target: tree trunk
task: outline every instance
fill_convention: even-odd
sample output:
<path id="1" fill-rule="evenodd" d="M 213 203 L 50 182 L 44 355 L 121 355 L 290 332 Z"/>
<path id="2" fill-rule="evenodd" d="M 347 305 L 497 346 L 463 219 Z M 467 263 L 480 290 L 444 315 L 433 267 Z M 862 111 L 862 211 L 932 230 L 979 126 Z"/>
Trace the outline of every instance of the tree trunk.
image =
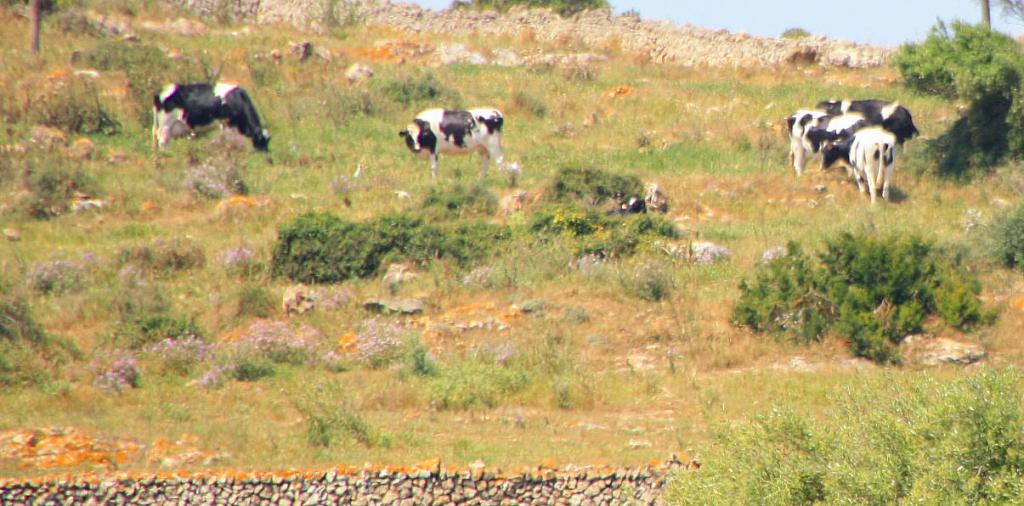
<path id="1" fill-rule="evenodd" d="M 30 10 L 31 22 L 31 49 L 32 53 L 38 53 L 40 50 L 40 39 L 41 17 L 41 6 L 42 0 L 31 0 Z"/>
<path id="2" fill-rule="evenodd" d="M 991 9 L 991 4 L 990 0 L 979 0 L 981 5 L 982 11 L 982 23 L 987 29 L 991 30 L 991 17 L 990 13 Z"/>

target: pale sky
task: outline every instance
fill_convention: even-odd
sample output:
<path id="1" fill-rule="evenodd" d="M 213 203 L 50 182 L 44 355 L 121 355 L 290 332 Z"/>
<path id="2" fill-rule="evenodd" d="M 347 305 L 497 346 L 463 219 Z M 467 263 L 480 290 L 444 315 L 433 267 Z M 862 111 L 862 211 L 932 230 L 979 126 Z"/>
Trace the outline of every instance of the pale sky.
<path id="1" fill-rule="evenodd" d="M 637 10 L 643 18 L 668 20 L 716 29 L 720 28 L 766 36 L 777 36 L 787 28 L 800 27 L 816 35 L 880 45 L 892 45 L 923 40 L 938 18 L 948 22 L 957 18 L 969 22 L 980 22 L 980 10 L 976 0 L 857 0 L 853 1 L 795 0 L 610 0 L 616 14 L 631 9 Z M 992 18 L 995 29 L 1014 35 L 1024 34 L 1024 21 L 1003 16 L 1000 9 L 993 6 Z M 451 4 L 451 0 L 415 0 L 414 3 L 436 10 L 443 10 Z"/>

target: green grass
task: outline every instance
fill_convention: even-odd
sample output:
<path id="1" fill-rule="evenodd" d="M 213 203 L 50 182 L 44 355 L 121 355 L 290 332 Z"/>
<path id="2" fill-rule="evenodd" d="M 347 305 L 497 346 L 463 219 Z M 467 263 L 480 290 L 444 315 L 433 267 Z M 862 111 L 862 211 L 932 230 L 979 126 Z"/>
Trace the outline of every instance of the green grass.
<path id="1" fill-rule="evenodd" d="M 70 425 L 144 441 L 197 434 L 203 447 L 230 453 L 226 466 L 264 468 L 373 462 L 407 464 L 436 455 L 458 466 L 477 459 L 510 469 L 551 456 L 562 462 L 602 460 L 625 464 L 641 463 L 679 451 L 698 456 L 709 441 L 709 420 L 738 420 L 784 399 L 815 413 L 827 409 L 827 395 L 876 370 L 796 373 L 770 368 L 797 355 L 831 364 L 848 358 L 848 351 L 831 341 L 805 348 L 748 333 L 729 324 L 730 309 L 764 249 L 798 238 L 809 252 L 840 232 L 916 233 L 941 243 L 963 243 L 977 259 L 986 254 L 961 224 L 966 209 L 978 209 L 987 220 L 1000 211 L 995 198 L 1013 202 L 1020 193 L 1011 167 L 968 188 L 921 175 L 923 143 L 941 133 L 956 116 L 956 104 L 906 92 L 891 70 L 696 70 L 636 63 L 631 57 L 614 55 L 586 81 L 570 79 L 561 71 L 459 66 L 428 69 L 448 93 L 442 101 L 389 99 L 387 84 L 423 78 L 428 61 L 370 62 L 377 74 L 369 83 L 350 88 L 343 76 L 353 50 L 396 35 L 353 26 L 331 35 L 310 35 L 279 28 L 255 27 L 251 34 L 229 35 L 236 27 L 213 25 L 207 38 L 186 39 L 146 32 L 145 42 L 195 56 L 205 50 L 223 78 L 246 86 L 272 136 L 269 157 L 246 150 L 235 154 L 251 197 L 266 204 L 223 211 L 221 202 L 194 197 L 183 185 L 191 157 L 210 157 L 209 137 L 173 140 L 166 153 L 150 154 L 148 126 L 140 125 L 127 98 L 100 94 L 104 104 L 123 125 L 118 135 L 91 134 L 98 155 L 80 163 L 110 206 L 102 210 L 35 221 L 0 202 L 0 228 L 18 228 L 22 240 L 0 242 L 0 275 L 21 284 L 33 263 L 92 253 L 97 259 L 80 292 L 29 296 L 32 312 L 47 331 L 72 341 L 84 352 L 59 373 L 70 389 L 4 389 L 0 402 L 0 429 Z M 166 275 L 146 275 L 142 281 L 164 293 L 174 316 L 194 317 L 212 342 L 231 340 L 258 318 L 285 319 L 278 299 L 291 283 L 264 273 L 242 279 L 225 271 L 219 260 L 223 251 L 245 245 L 267 266 L 280 226 L 307 212 L 324 212 L 361 223 L 391 212 L 417 212 L 432 188 L 477 183 L 478 157 L 442 157 L 439 185 L 431 181 L 427 162 L 412 157 L 396 134 L 420 109 L 442 105 L 492 105 L 506 112 L 505 159 L 523 164 L 519 188 L 508 188 L 505 174 L 492 170 L 484 185 L 499 198 L 521 188 L 536 197 L 561 167 L 594 167 L 659 183 L 672 202 L 667 218 L 684 230 L 680 244 L 692 239 L 718 242 L 734 251 L 730 261 L 707 267 L 670 260 L 649 242 L 629 261 L 610 261 L 588 273 L 569 269 L 574 245 L 558 240 L 539 245 L 517 235 L 496 257 L 470 267 L 442 259 L 419 267 L 419 278 L 397 289 L 396 297 L 423 297 L 429 302 L 423 319 L 407 321 L 444 375 L 507 343 L 530 380 L 476 403 L 470 393 L 448 410 L 431 405 L 437 377 L 371 369 L 351 360 L 341 373 L 305 366 L 275 364 L 275 375 L 252 382 L 229 381 L 218 391 L 195 387 L 202 368 L 185 377 L 160 374 L 143 362 L 142 388 L 106 396 L 92 385 L 93 362 L 105 356 L 118 319 L 119 251 L 128 246 L 187 236 L 206 253 L 206 265 Z M 907 198 L 871 208 L 841 172 L 819 173 L 814 167 L 799 180 L 785 164 L 787 141 L 775 127 L 792 111 L 826 98 L 893 97 L 911 109 L 923 138 L 909 142 L 899 160 L 895 184 Z M 304 417 L 291 400 L 319 381 L 343 384 L 367 434 L 387 435 L 391 444 L 310 446 Z M 0 90 L 47 85 L 45 76 L 65 67 L 73 50 L 97 46 L 99 39 L 47 31 L 38 61 L 26 53 L 19 36 L 0 39 Z M 1003 268 L 977 262 L 990 307 L 1006 307 L 995 325 L 962 338 L 983 342 L 998 366 L 1024 364 L 1021 311 L 1007 307 L 1019 280 Z M 389 293 L 378 278 L 348 280 L 338 287 L 352 294 L 336 308 L 288 318 L 319 329 L 318 345 L 340 352 L 338 341 L 369 317 L 360 302 Z M 651 301 L 627 293 L 618 281 L 642 262 L 663 262 L 673 289 Z M 338 55 L 333 63 L 286 61 L 253 74 L 246 63 L 301 38 Z M 504 331 L 491 327 L 461 331 L 453 326 L 487 322 L 530 299 L 546 301 L 544 313 L 513 316 Z M 564 368 L 537 359 L 551 335 L 567 337 Z M 0 145 L 23 141 L 33 125 L 19 120 L 0 133 Z M 24 33 L 26 22 L 0 7 L 0 32 Z M 537 208 L 529 205 L 522 216 L 485 215 L 522 231 Z M 493 268 L 485 284 L 464 283 L 462 278 L 479 265 Z M 634 95 L 610 100 L 603 92 L 621 83 L 637 87 Z M 98 86 L 115 91 L 124 84 L 118 72 L 104 72 Z M 558 48 L 500 39 L 492 43 L 532 51 Z M 0 172 L 0 195 L 15 195 L 22 187 Z M 0 460 L 0 475 L 37 474 Z M 518 91 L 533 96 L 535 114 L 513 100 Z M 239 311 L 243 290 L 257 301 L 257 310 Z M 655 369 L 637 368 L 639 355 L 648 356 Z M 464 367 L 461 386 L 481 374 Z M 652 446 L 630 449 L 630 439 L 647 440 Z M 344 195 L 331 182 L 353 183 Z M 359 181 L 349 180 L 359 165 L 365 168 Z M 574 138 L 555 133 L 570 124 Z M 395 191 L 409 192 L 412 200 L 396 199 Z M 162 15 L 144 8 L 142 18 Z M 125 161 L 107 161 L 116 151 Z"/>

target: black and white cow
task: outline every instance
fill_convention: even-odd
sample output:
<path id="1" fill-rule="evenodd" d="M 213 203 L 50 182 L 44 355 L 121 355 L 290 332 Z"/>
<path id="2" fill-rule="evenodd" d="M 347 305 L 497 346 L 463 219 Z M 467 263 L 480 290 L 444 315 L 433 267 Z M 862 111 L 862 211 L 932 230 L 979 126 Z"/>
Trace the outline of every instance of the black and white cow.
<path id="1" fill-rule="evenodd" d="M 797 176 L 801 175 L 809 159 L 814 153 L 818 153 L 824 143 L 833 142 L 850 135 L 858 129 L 867 126 L 864 116 L 858 113 L 848 113 L 835 115 L 816 110 L 800 110 L 787 118 L 791 144 L 789 156 Z"/>
<path id="2" fill-rule="evenodd" d="M 905 141 L 911 139 L 919 133 L 914 124 L 910 111 L 897 102 L 877 99 L 853 100 L 839 101 L 831 100 L 819 102 L 816 107 L 830 114 L 841 114 L 851 112 L 856 112 L 864 115 L 866 121 L 871 125 L 878 125 L 894 134 L 897 139 L 898 144 L 902 145 Z"/>
<path id="3" fill-rule="evenodd" d="M 875 204 L 877 187 L 882 186 L 882 199 L 889 200 L 889 191 L 895 168 L 895 150 L 898 140 L 895 134 L 879 126 L 870 126 L 857 131 L 847 138 L 833 144 L 826 144 L 823 149 L 823 167 L 830 167 L 841 162 L 850 167 L 861 192 L 865 192 L 866 181 L 871 203 Z"/>
<path id="4" fill-rule="evenodd" d="M 258 115 L 247 92 L 237 85 L 224 83 L 197 83 L 193 84 L 167 84 L 160 93 L 154 96 L 154 106 L 153 141 L 154 147 L 164 148 L 171 138 L 194 134 L 197 129 L 211 125 L 214 121 L 221 121 L 221 128 L 229 127 L 250 138 L 254 149 L 267 152 L 270 139 L 270 132 L 263 128 Z"/>
<path id="5" fill-rule="evenodd" d="M 431 176 L 437 179 L 439 154 L 464 154 L 475 151 L 480 153 L 482 161 L 481 180 L 486 176 L 491 158 L 495 159 L 499 167 L 503 162 L 501 135 L 504 120 L 501 112 L 492 108 L 477 108 L 465 110 L 448 110 L 437 108 L 422 111 L 399 135 L 404 138 L 408 149 L 421 158 L 431 160 Z"/>

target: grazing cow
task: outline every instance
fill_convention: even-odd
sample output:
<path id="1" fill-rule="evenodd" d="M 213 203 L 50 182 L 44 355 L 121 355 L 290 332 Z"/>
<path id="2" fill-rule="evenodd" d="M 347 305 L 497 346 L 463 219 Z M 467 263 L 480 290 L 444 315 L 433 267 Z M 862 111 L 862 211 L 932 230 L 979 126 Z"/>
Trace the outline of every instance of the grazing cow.
<path id="1" fill-rule="evenodd" d="M 492 108 L 478 108 L 466 110 L 446 110 L 438 108 L 422 111 L 399 135 L 404 138 L 408 149 L 418 156 L 431 161 L 431 177 L 437 179 L 439 154 L 463 154 L 475 151 L 480 153 L 482 161 L 481 179 L 485 179 L 491 158 L 495 159 L 499 166 L 503 163 L 501 143 L 501 132 L 504 120 L 501 112 Z"/>
<path id="2" fill-rule="evenodd" d="M 637 197 L 633 197 L 621 200 L 615 209 L 610 210 L 605 213 L 608 216 L 612 216 L 645 213 L 647 212 L 647 203 L 645 198 Z"/>
<path id="3" fill-rule="evenodd" d="M 919 133 L 914 124 L 910 111 L 898 103 L 879 99 L 866 99 L 868 100 L 840 101 L 831 100 L 819 102 L 816 107 L 830 114 L 840 114 L 850 112 L 855 112 L 863 114 L 868 124 L 881 126 L 896 136 L 898 144 L 902 145 L 907 140 L 911 139 Z"/>
<path id="4" fill-rule="evenodd" d="M 802 110 L 790 116 L 787 120 L 789 127 L 791 144 L 790 157 L 797 175 L 800 176 L 810 156 L 819 152 L 823 143 L 832 142 L 849 136 L 858 129 L 867 125 L 864 116 L 858 113 L 830 114 L 820 111 Z"/>
<path id="5" fill-rule="evenodd" d="M 821 111 L 807 110 L 800 110 L 787 118 L 788 130 L 791 142 L 789 157 L 797 176 L 801 176 L 812 151 L 812 147 L 809 143 L 805 135 L 809 130 L 817 125 L 817 122 L 827 114 Z"/>
<path id="6" fill-rule="evenodd" d="M 834 144 L 826 144 L 823 150 L 823 168 L 832 166 L 837 163 L 843 163 L 851 167 L 860 191 L 865 192 L 864 182 L 866 181 L 871 203 L 875 204 L 877 187 L 882 185 L 882 198 L 889 200 L 889 190 L 895 167 L 895 147 L 898 141 L 896 135 L 876 125 L 858 130 L 853 135 Z"/>
<path id="7" fill-rule="evenodd" d="M 221 121 L 221 128 L 228 127 L 233 128 L 250 139 L 254 148 L 260 151 L 267 151 L 271 133 L 261 126 L 260 119 L 246 91 L 237 85 L 222 83 L 196 83 L 194 84 L 167 84 L 160 93 L 154 96 L 154 106 L 153 141 L 154 147 L 164 148 L 171 138 L 194 134 L 197 129 L 211 125 L 215 121 Z"/>

